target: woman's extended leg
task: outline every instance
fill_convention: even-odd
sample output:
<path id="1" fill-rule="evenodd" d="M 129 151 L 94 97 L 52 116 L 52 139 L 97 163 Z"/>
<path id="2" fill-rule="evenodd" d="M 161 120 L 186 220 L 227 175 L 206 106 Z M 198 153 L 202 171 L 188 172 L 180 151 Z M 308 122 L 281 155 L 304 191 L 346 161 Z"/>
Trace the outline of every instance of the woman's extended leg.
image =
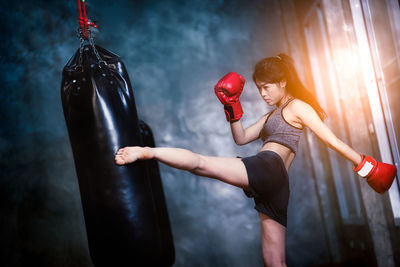
<path id="1" fill-rule="evenodd" d="M 230 157 L 220 157 L 206 156 L 192 152 L 189 150 L 180 148 L 158 147 L 154 148 L 146 147 L 123 147 L 116 153 L 115 160 L 116 164 L 121 165 L 131 163 L 137 160 L 156 159 L 163 163 L 175 168 L 189 171 L 195 175 L 204 176 L 217 179 L 229 184 L 242 188 L 248 189 L 248 179 L 245 167 L 241 159 Z"/>
<path id="2" fill-rule="evenodd" d="M 264 265 L 269 267 L 270 266 L 280 266 L 278 267 L 286 266 L 285 255 L 285 241 L 286 227 L 283 226 L 263 213 L 259 212 L 261 224 L 262 249 L 263 253 Z"/>

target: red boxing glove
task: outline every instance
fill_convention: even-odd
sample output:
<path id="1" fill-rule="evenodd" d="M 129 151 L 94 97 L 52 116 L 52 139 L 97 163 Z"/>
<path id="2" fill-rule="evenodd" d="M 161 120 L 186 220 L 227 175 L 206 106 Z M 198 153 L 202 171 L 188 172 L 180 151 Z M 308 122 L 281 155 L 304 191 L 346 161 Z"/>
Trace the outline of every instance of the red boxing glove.
<path id="1" fill-rule="evenodd" d="M 392 184 L 397 171 L 396 167 L 393 165 L 380 162 L 376 161 L 375 159 L 370 156 L 366 156 L 361 154 L 362 160 L 357 166 L 353 165 L 353 171 L 357 172 L 361 177 L 366 178 L 368 183 L 375 191 L 379 193 L 383 193 L 389 189 Z"/>
<path id="2" fill-rule="evenodd" d="M 239 99 L 239 97 L 243 90 L 245 79 L 240 75 L 234 72 L 230 72 L 220 79 L 216 85 L 215 84 L 214 90 L 216 95 L 224 106 L 225 113 L 227 121 L 232 122 L 230 121 L 235 121 L 239 120 L 242 116 L 243 112 Z"/>

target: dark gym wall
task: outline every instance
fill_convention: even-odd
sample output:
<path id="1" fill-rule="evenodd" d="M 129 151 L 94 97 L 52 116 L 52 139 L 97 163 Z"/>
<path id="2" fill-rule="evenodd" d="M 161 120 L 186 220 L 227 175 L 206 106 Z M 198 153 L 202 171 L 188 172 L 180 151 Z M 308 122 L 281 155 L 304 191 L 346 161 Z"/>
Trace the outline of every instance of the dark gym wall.
<path id="1" fill-rule="evenodd" d="M 226 72 L 235 71 L 243 75 L 247 81 L 241 99 L 244 111 L 243 124 L 247 127 L 268 111 L 251 79 L 253 66 L 260 58 L 288 51 L 277 1 L 248 1 L 240 0 L 222 1 L 97 1 L 87 0 L 88 18 L 96 20 L 100 30 L 95 32 L 97 44 L 121 56 L 128 70 L 133 86 L 139 117 L 151 126 L 157 145 L 186 148 L 199 153 L 216 156 L 246 156 L 256 153 L 261 145 L 259 141 L 240 147 L 234 143 L 221 105 L 213 93 L 213 86 Z M 60 93 L 61 70 L 80 44 L 76 35 L 78 11 L 76 1 L 0 1 L 1 42 L 0 79 L 3 93 L 0 102 L 0 133 L 1 261 L 1 266 L 91 266 L 78 187 L 70 145 L 61 106 Z M 176 266 L 262 266 L 259 220 L 251 199 L 246 198 L 241 190 L 214 180 L 200 177 L 160 164 L 161 174 L 170 217 L 176 252 Z M 303 142 L 298 156 L 290 172 L 291 194 L 287 238 L 287 261 L 289 266 L 308 266 L 326 262 L 328 257 L 322 226 L 305 147 Z"/>

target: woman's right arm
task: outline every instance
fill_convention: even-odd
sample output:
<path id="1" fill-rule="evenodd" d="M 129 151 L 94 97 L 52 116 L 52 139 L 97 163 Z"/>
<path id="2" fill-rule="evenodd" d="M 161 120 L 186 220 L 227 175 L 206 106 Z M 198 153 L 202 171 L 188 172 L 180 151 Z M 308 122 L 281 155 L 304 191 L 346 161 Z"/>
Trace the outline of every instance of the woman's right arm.
<path id="1" fill-rule="evenodd" d="M 234 140 L 237 145 L 244 145 L 253 141 L 259 138 L 260 132 L 269 114 L 270 113 L 268 113 L 263 116 L 255 123 L 248 127 L 249 128 L 244 129 L 240 120 L 235 121 L 230 123 L 232 135 Z"/>

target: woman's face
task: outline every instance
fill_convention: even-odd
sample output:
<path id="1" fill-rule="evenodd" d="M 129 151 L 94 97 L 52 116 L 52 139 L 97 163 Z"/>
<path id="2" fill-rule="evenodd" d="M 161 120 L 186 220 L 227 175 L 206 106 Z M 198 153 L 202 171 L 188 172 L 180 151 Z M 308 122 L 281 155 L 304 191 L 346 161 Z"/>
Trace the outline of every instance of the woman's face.
<path id="1" fill-rule="evenodd" d="M 256 85 L 258 88 L 259 92 L 261 96 L 268 105 L 272 106 L 277 104 L 281 102 L 286 93 L 286 88 L 285 90 L 286 83 L 285 79 L 277 83 L 267 83 L 262 81 L 256 80 Z"/>

